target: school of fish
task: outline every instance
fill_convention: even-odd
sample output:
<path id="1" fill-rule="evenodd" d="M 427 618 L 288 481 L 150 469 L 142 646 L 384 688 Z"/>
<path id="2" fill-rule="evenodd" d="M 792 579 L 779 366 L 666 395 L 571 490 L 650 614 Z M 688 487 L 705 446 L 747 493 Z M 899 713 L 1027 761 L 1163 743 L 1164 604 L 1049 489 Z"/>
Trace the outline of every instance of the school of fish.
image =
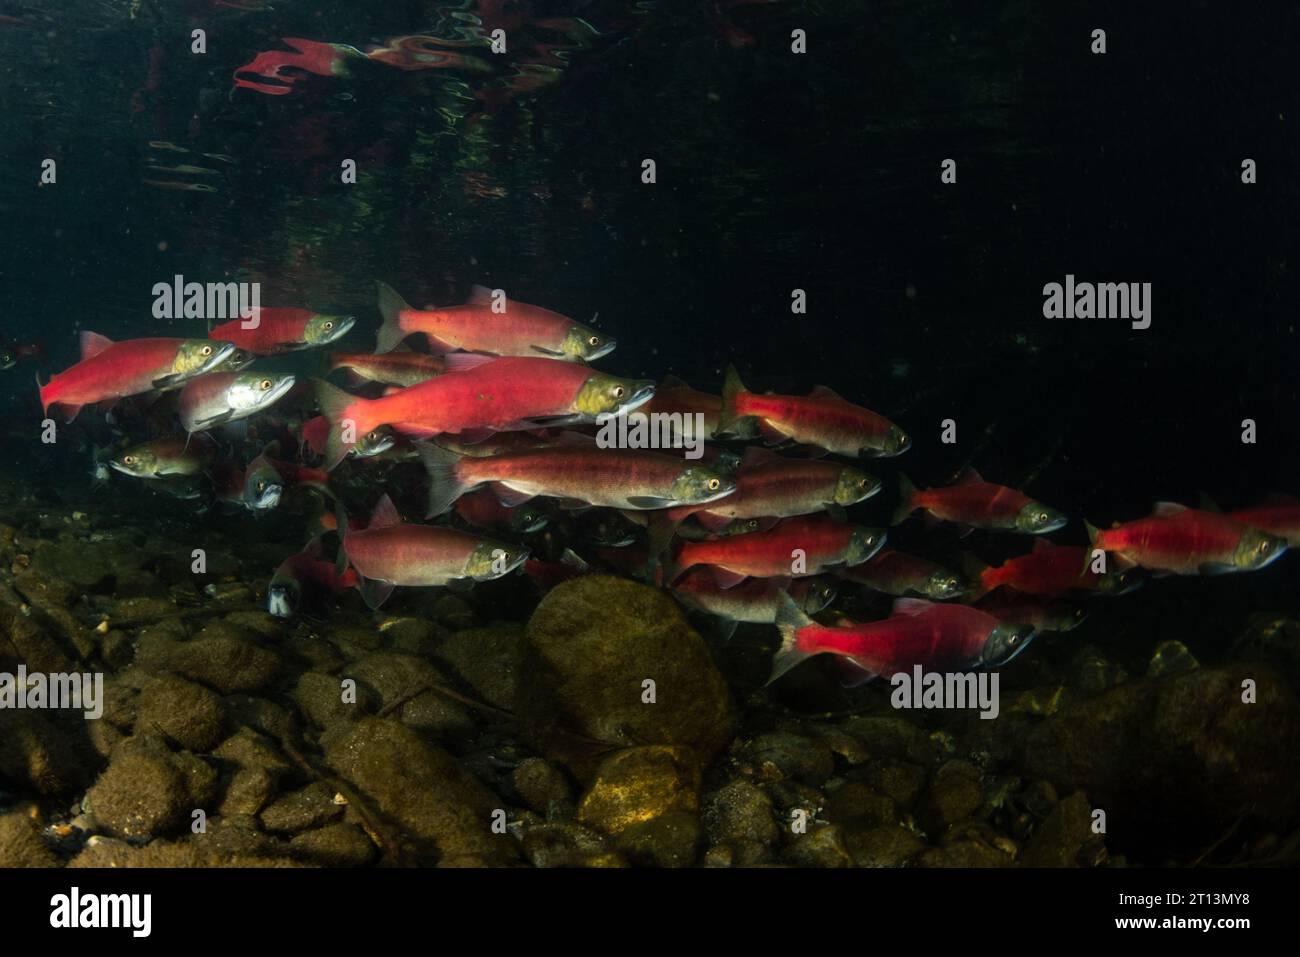
<path id="1" fill-rule="evenodd" d="M 95 456 L 98 482 L 114 471 L 205 507 L 266 512 L 295 497 L 306 520 L 304 548 L 277 567 L 267 589 L 267 609 L 278 617 L 323 610 L 351 589 L 376 609 L 398 588 L 461 588 L 521 571 L 543 592 L 569 577 L 600 571 L 629 575 L 668 589 L 691 613 L 711 617 L 726 637 L 741 623 L 775 626 L 780 635 L 771 681 L 813 656 L 833 655 L 847 685 L 921 666 L 934 670 L 996 668 L 1022 652 L 1037 632 L 1071 630 L 1085 617 L 1081 600 L 1129 593 L 1149 577 L 1219 574 L 1263 569 L 1300 541 L 1300 499 L 1279 496 L 1233 511 L 1158 502 L 1149 516 L 1103 528 L 1084 522 L 1088 544 L 1058 544 L 1043 537 L 1069 525 L 1068 514 L 967 468 L 949 483 L 921 490 L 900 473 L 892 526 L 921 515 L 926 523 L 1028 538 L 1029 550 L 992 567 L 967 551 L 959 569 L 888 547 L 889 529 L 856 523 L 847 512 L 883 489 L 867 462 L 903 455 L 913 442 L 900 425 L 817 384 L 806 396 L 750 392 L 730 366 L 717 396 L 669 376 L 660 383 L 597 372 L 590 364 L 615 350 L 615 339 L 561 314 L 475 285 L 464 304 L 416 309 L 385 283 L 377 283 L 379 324 L 374 351 L 329 352 L 313 380 L 248 368 L 259 358 L 331 347 L 353 331 L 356 318 L 302 308 L 263 308 L 257 323 L 235 318 L 199 338 L 110 339 L 82 331 L 80 361 L 38 386 L 42 409 L 71 421 L 88 405 L 110 415 L 124 401 L 153 407 L 151 432 Z M 680 447 L 612 448 L 597 431 L 609 418 L 635 414 L 670 419 L 679 439 L 683 422 L 699 420 L 706 448 L 689 458 Z M 402 516 L 382 484 L 402 462 L 422 471 L 424 515 Z M 891 612 L 878 620 L 854 621 L 826 611 L 845 587 L 893 598 Z M 331 478 L 344 461 L 347 469 L 375 473 L 365 521 L 354 514 L 365 502 L 344 502 Z M 38 353 L 33 346 L 4 350 L 4 367 Z M 260 445 L 231 427 L 256 418 Z"/>

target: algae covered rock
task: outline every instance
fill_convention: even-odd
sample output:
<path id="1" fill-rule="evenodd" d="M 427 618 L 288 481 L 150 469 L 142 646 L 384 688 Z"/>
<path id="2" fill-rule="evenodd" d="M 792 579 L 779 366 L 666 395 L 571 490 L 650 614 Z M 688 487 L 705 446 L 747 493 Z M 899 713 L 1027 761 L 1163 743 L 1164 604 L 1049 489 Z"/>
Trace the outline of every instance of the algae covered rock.
<path id="1" fill-rule="evenodd" d="M 1085 789 L 1094 806 L 1106 812 L 1108 834 L 1117 835 L 1115 844 L 1147 843 L 1153 853 L 1209 844 L 1242 815 L 1253 815 L 1268 823 L 1285 824 L 1300 807 L 1300 764 L 1289 758 L 1300 750 L 1300 706 L 1289 684 L 1260 663 L 1198 668 L 1154 678 L 1130 681 L 1094 697 L 1076 701 L 1048 719 L 1030 736 L 1024 761 L 1029 775 L 1050 781 L 1061 793 Z"/>
<path id="2" fill-rule="evenodd" d="M 184 748 L 195 751 L 208 751 L 222 740 L 225 714 L 222 699 L 207 688 L 173 675 L 164 675 L 147 682 L 141 689 L 138 702 L 136 723 L 142 731 L 159 731 Z"/>
<path id="3" fill-rule="evenodd" d="M 194 640 L 177 645 L 166 658 L 167 666 L 180 675 L 208 686 L 223 694 L 258 691 L 267 687 L 276 676 L 280 667 L 279 655 L 246 639 L 243 630 L 224 622 L 215 622 L 207 626 Z"/>
<path id="4" fill-rule="evenodd" d="M 518 859 L 513 837 L 491 831 L 492 816 L 501 803 L 447 752 L 427 742 L 418 733 L 396 720 L 367 717 L 353 724 L 327 746 L 326 759 L 330 766 L 369 798 L 384 816 L 393 821 L 415 841 L 417 854 L 426 858 L 438 857 L 444 864 L 477 857 L 497 865 Z"/>
<path id="5" fill-rule="evenodd" d="M 0 868 L 39 867 L 60 867 L 61 861 L 44 843 L 34 822 L 29 816 L 19 811 L 0 814 Z"/>
<path id="6" fill-rule="evenodd" d="M 517 709 L 528 737 L 541 752 L 570 766 L 581 779 L 590 775 L 600 745 L 674 744 L 690 748 L 702 764 L 728 744 L 735 728 L 729 692 L 702 639 L 689 625 L 675 602 L 659 590 L 618 578 L 597 575 L 574 578 L 556 587 L 543 599 L 528 622 L 521 670 L 530 678 L 519 687 Z"/>
<path id="7" fill-rule="evenodd" d="M 580 803 L 578 817 L 580 821 L 608 834 L 617 834 L 631 826 L 673 811 L 698 812 L 699 770 L 689 749 L 660 746 L 650 746 L 626 749 L 610 756 L 599 766 L 595 777 Z"/>

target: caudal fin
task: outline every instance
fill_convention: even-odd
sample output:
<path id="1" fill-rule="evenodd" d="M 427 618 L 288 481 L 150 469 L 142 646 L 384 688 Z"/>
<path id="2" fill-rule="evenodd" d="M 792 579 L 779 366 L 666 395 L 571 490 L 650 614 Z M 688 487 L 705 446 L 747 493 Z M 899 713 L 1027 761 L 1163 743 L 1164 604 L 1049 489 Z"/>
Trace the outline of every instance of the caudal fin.
<path id="1" fill-rule="evenodd" d="M 719 436 L 724 434 L 741 438 L 753 437 L 754 425 L 752 418 L 739 415 L 736 408 L 738 396 L 747 391 L 734 366 L 730 363 L 726 369 L 722 393 L 722 408 L 714 434 Z"/>
<path id="2" fill-rule="evenodd" d="M 894 511 L 891 521 L 891 525 L 898 525 L 908 518 L 915 509 L 914 498 L 917 489 L 905 474 L 899 473 L 899 502 Z"/>
<path id="3" fill-rule="evenodd" d="M 447 511 L 458 498 L 468 490 L 468 486 L 462 481 L 457 472 L 457 466 L 461 457 L 456 453 L 431 443 L 417 443 L 416 446 L 429 477 L 430 484 L 428 509 L 426 517 L 435 517 Z"/>
<path id="4" fill-rule="evenodd" d="M 407 334 L 400 326 L 400 313 L 411 308 L 407 302 L 391 287 L 381 281 L 376 281 L 378 296 L 378 306 L 383 321 L 377 334 L 376 353 L 388 353 L 398 346 Z"/>
<path id="5" fill-rule="evenodd" d="M 782 636 L 781 645 L 773 657 L 772 668 L 767 684 L 771 684 L 811 655 L 807 652 L 800 650 L 798 646 L 798 632 L 814 622 L 802 612 L 790 596 L 784 591 L 779 591 L 777 598 L 778 604 L 775 624 Z"/>
<path id="6" fill-rule="evenodd" d="M 973 554 L 965 551 L 961 556 L 961 569 L 970 584 L 965 596 L 965 601 L 973 601 L 988 593 L 991 589 L 985 584 L 984 575 L 989 569 L 989 565 Z"/>
<path id="7" fill-rule="evenodd" d="M 360 399 L 322 380 L 312 380 L 318 406 L 327 423 L 325 434 L 324 461 L 323 465 L 326 470 L 332 470 L 348 453 L 360 437 L 370 430 L 373 425 L 358 420 L 357 415 L 366 400 Z"/>

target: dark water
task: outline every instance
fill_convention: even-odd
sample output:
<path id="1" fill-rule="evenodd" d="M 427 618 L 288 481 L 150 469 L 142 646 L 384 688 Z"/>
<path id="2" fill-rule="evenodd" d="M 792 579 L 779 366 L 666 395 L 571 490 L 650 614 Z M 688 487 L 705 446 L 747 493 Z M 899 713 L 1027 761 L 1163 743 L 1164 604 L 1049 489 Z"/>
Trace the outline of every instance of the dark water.
<path id="1" fill-rule="evenodd" d="M 1071 513 L 1062 541 L 1083 542 L 1082 526 L 1140 517 L 1159 499 L 1192 503 L 1202 490 L 1230 507 L 1297 490 L 1296 170 L 1295 11 L 1194 2 L 1170 11 L 1127 4 L 758 2 L 355 3 L 75 0 L 53 12 L 34 2 L 0 6 L 0 210 L 7 228 L 0 263 L 0 339 L 43 342 L 49 357 L 2 373 L 8 434 L 2 460 L 55 500 L 89 486 L 85 451 L 38 446 L 34 370 L 46 377 L 74 362 L 78 329 L 113 337 L 204 334 L 192 323 L 152 319 L 152 284 L 171 279 L 260 281 L 264 303 L 358 315 L 348 346 L 368 348 L 378 322 L 372 280 L 386 279 L 413 303 L 458 301 L 475 282 L 598 324 L 621 342 L 602 370 L 655 378 L 670 372 L 715 393 L 730 361 L 752 389 L 799 392 L 821 383 L 896 420 L 914 436 L 914 450 L 879 469 L 888 491 L 862 510 L 864 521 L 885 522 L 900 469 L 922 485 L 941 484 L 965 463 Z M 1289 557 L 1254 575 L 1160 582 L 1096 614 L 1080 634 L 1139 664 L 1168 637 L 1213 660 L 1254 612 L 1297 612 L 1296 561 Z M 1152 283 L 1152 327 L 1139 332 L 1122 319 L 1044 319 L 1042 286 L 1070 273 L 1082 281 Z M 293 62 L 288 37 L 349 46 L 324 73 L 266 65 Z M 183 513 L 118 481 L 111 494 Z M 481 38 L 502 27 L 509 52 L 491 54 Z M 37 186 L 43 159 L 57 160 L 57 185 Z M 1089 52 L 1092 28 L 1108 30 L 1106 55 Z M 809 30 L 807 54 L 790 52 L 791 30 Z M 939 444 L 944 418 L 957 420 L 958 444 Z M 943 159 L 957 160 L 957 184 L 939 182 Z M 1257 161 L 1259 183 L 1241 183 L 1242 159 Z M 807 314 L 791 314 L 792 289 L 807 291 Z M 207 53 L 189 52 L 193 29 L 206 30 Z M 1241 443 L 1244 418 L 1257 422 L 1258 442 Z M 657 182 L 640 182 L 643 159 L 656 160 Z M 356 161 L 357 183 L 340 182 L 341 162 Z M 973 547 L 995 557 L 1003 543 L 978 537 Z"/>

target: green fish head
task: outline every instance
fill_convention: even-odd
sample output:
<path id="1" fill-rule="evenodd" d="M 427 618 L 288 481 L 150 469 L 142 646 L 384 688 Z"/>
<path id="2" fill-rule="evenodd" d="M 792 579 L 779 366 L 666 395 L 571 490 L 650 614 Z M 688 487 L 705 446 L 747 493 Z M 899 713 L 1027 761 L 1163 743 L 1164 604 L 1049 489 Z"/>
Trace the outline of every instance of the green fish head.
<path id="1" fill-rule="evenodd" d="M 226 403 L 232 410 L 243 412 L 267 407 L 279 400 L 295 384 L 295 378 L 292 374 L 251 372 L 239 375 L 231 383 L 226 392 Z"/>
<path id="2" fill-rule="evenodd" d="M 230 357 L 236 349 L 233 343 L 206 339 L 184 340 L 179 348 L 173 362 L 170 374 L 187 379 L 211 371 Z"/>
<path id="3" fill-rule="evenodd" d="M 705 466 L 692 465 L 685 468 L 673 482 L 670 498 L 681 504 L 699 504 L 714 501 L 732 493 L 736 487 L 735 478 Z"/>
<path id="4" fill-rule="evenodd" d="M 739 518 L 733 520 L 727 525 L 721 529 L 720 534 L 724 536 L 729 536 L 749 533 L 759 531 L 762 524 L 758 518 Z"/>
<path id="5" fill-rule="evenodd" d="M 397 438 L 392 429 L 386 426 L 380 426 L 360 438 L 351 450 L 351 454 L 359 458 L 364 458 L 376 456 L 392 448 L 396 443 Z"/>
<path id="6" fill-rule="evenodd" d="M 304 332 L 304 341 L 311 346 L 320 346 L 330 344 L 348 333 L 355 324 L 355 317 L 350 316 L 318 315 L 313 316 L 307 323 Z"/>
<path id="7" fill-rule="evenodd" d="M 890 428 L 882 439 L 878 447 L 862 449 L 860 454 L 869 454 L 881 457 L 890 457 L 899 455 L 907 451 L 911 446 L 911 439 L 899 426 L 891 424 Z"/>
<path id="8" fill-rule="evenodd" d="M 14 367 L 17 363 L 17 359 L 15 354 L 11 349 L 5 348 L 0 348 L 0 370 L 6 370 Z"/>
<path id="9" fill-rule="evenodd" d="M 300 603 L 301 595 L 301 584 L 290 575 L 277 573 L 268 585 L 267 596 L 267 611 L 274 616 L 284 618 L 292 617 Z"/>
<path id="10" fill-rule="evenodd" d="M 592 418 L 602 415 L 624 415 L 653 398 L 655 385 L 651 380 L 630 380 L 595 372 L 584 383 L 574 401 L 574 411 Z"/>
<path id="11" fill-rule="evenodd" d="M 561 352 L 566 356 L 587 361 L 593 361 L 607 355 L 615 349 L 617 344 L 615 339 L 602 335 L 594 330 L 579 323 L 574 323 L 569 329 L 561 345 Z"/>
<path id="12" fill-rule="evenodd" d="M 517 534 L 531 534 L 542 530 L 548 523 L 548 516 L 542 511 L 531 503 L 526 503 L 511 510 L 509 523 L 511 530 Z"/>
<path id="13" fill-rule="evenodd" d="M 242 500 L 247 507 L 254 510 L 272 509 L 278 505 L 283 492 L 283 478 L 271 464 L 263 459 L 259 462 L 250 463 L 245 479 Z"/>
<path id="14" fill-rule="evenodd" d="M 491 540 L 481 540 L 465 565 L 463 576 L 476 581 L 485 581 L 503 577 L 522 565 L 529 555 L 529 548 Z"/>
<path id="15" fill-rule="evenodd" d="M 834 503 L 843 506 L 851 506 L 872 497 L 881 490 L 880 480 L 854 467 L 846 466 L 839 475 L 834 494 Z"/>
<path id="16" fill-rule="evenodd" d="M 833 582 L 828 579 L 817 577 L 812 579 L 808 579 L 806 589 L 799 603 L 803 612 L 808 615 L 813 615 L 819 613 L 831 604 L 836 598 L 837 590 Z"/>
<path id="17" fill-rule="evenodd" d="M 1066 525 L 1069 518 L 1061 512 L 1037 502 L 1031 501 L 1020 509 L 1016 517 L 1014 526 L 1017 531 L 1029 534 L 1044 534 L 1058 529 Z"/>
<path id="18" fill-rule="evenodd" d="M 212 371 L 217 372 L 237 372 L 242 370 L 252 363 L 256 357 L 243 349 L 235 348 L 227 359 L 215 366 Z"/>
<path id="19" fill-rule="evenodd" d="M 1102 595 L 1115 596 L 1129 593 L 1142 585 L 1142 578 L 1136 569 L 1126 569 L 1121 571 L 1111 571 L 1099 576 L 1096 589 L 1097 593 Z"/>
<path id="20" fill-rule="evenodd" d="M 959 596 L 967 590 L 967 583 L 957 574 L 944 570 L 935 572 L 929 576 L 925 588 L 925 595 L 934 600 L 948 600 Z"/>
<path id="21" fill-rule="evenodd" d="M 859 564 L 868 560 L 873 556 L 884 546 L 887 536 L 886 529 L 859 526 L 854 528 L 851 534 L 849 546 L 846 552 L 845 564 L 851 566 Z"/>
<path id="22" fill-rule="evenodd" d="M 996 667 L 1007 663 L 1027 647 L 1035 633 L 1031 627 L 1021 624 L 1003 622 L 994 627 L 987 638 L 980 657 L 981 664 L 987 668 Z"/>
<path id="23" fill-rule="evenodd" d="M 120 472 L 136 478 L 147 478 L 156 477 L 162 464 L 155 451 L 147 446 L 137 446 L 127 450 L 110 460 L 111 467 Z"/>
<path id="24" fill-rule="evenodd" d="M 1248 529 L 1241 536 L 1234 552 L 1233 563 L 1236 568 L 1242 570 L 1253 570 L 1262 568 L 1279 558 L 1287 548 L 1287 539 L 1265 533 L 1255 529 Z"/>

